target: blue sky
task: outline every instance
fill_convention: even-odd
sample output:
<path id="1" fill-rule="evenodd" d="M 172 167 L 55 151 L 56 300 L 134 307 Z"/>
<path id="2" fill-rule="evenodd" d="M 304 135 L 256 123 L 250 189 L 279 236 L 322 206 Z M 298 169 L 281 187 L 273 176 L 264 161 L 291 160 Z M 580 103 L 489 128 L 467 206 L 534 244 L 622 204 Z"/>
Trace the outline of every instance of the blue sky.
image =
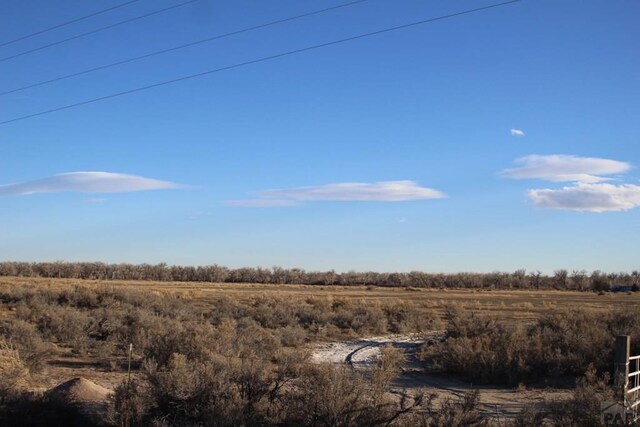
<path id="1" fill-rule="evenodd" d="M 433 272 L 574 269 L 628 271 L 640 268 L 637 257 L 640 234 L 640 74 L 638 2 L 525 0 L 509 5 L 272 60 L 0 126 L 0 259 L 210 264 L 317 269 Z M 0 122 L 142 86 L 382 29 L 492 4 L 488 1 L 370 1 L 0 97 Z M 181 2 L 141 0 L 125 7 L 0 48 L 0 92 L 236 30 L 340 4 L 336 1 L 200 1 L 148 18 L 8 60 L 2 58 Z M 4 1 L 0 8 L 0 44 L 124 1 Z"/>

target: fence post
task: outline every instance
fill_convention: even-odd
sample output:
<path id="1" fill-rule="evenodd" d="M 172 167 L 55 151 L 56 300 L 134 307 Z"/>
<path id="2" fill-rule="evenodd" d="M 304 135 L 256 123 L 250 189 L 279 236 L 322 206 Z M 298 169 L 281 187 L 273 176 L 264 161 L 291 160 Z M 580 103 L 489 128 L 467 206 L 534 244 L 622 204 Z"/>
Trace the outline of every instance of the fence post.
<path id="1" fill-rule="evenodd" d="M 614 383 L 617 392 L 621 392 L 622 394 L 623 401 L 626 401 L 626 395 L 628 384 L 629 367 L 630 347 L 630 336 L 626 335 L 620 335 L 616 337 L 615 354 L 614 377 Z"/>

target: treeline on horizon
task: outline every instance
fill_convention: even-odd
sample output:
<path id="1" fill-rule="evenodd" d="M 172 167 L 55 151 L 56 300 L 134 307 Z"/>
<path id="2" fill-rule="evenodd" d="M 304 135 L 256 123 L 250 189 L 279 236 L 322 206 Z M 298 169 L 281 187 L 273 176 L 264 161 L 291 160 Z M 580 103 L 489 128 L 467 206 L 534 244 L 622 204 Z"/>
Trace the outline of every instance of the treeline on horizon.
<path id="1" fill-rule="evenodd" d="M 607 273 L 597 270 L 589 273 L 584 270 L 556 270 L 553 275 L 543 274 L 539 271 L 528 272 L 523 269 L 510 273 L 506 272 L 476 273 L 471 272 L 451 273 L 429 273 L 418 271 L 402 273 L 354 272 L 338 273 L 334 271 L 307 271 L 300 269 L 249 267 L 233 269 L 214 264 L 206 266 L 170 266 L 164 263 L 156 264 L 110 264 L 99 262 L 0 262 L 0 276 L 56 278 L 100 280 L 129 280 L 233 283 L 284 284 L 296 284 L 330 286 L 364 286 L 428 288 L 507 289 L 548 289 L 590 291 L 602 291 L 627 288 L 636 292 L 640 286 L 640 271 L 616 273 Z"/>

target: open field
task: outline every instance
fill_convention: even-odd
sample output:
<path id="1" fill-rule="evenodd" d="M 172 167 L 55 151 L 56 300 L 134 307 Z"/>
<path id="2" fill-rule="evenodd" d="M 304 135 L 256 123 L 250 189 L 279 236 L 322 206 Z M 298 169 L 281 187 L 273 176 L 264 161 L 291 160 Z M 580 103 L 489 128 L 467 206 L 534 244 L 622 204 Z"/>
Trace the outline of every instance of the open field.
<path id="1" fill-rule="evenodd" d="M 380 421 L 360 421 L 354 425 L 376 423 L 402 413 L 396 425 L 414 425 L 416 418 L 433 419 L 444 404 L 456 414 L 473 389 L 480 392 L 472 406 L 475 419 L 493 420 L 497 417 L 517 418 L 528 405 L 571 401 L 574 383 L 594 365 L 599 374 L 609 371 L 613 336 L 635 327 L 640 293 L 602 292 L 473 290 L 215 283 L 128 281 L 2 277 L 0 281 L 0 356 L 18 353 L 17 364 L 27 369 L 14 371 L 14 392 L 44 393 L 61 384 L 79 394 L 102 396 L 100 402 L 87 398 L 92 407 L 115 408 L 103 398 L 111 390 L 126 400 L 127 350 L 131 342 L 134 346 L 132 379 L 140 387 L 154 391 L 137 404 L 146 421 L 170 415 L 177 425 L 191 419 L 190 411 L 176 412 L 168 408 L 213 404 L 222 406 L 205 410 L 218 414 L 230 404 L 236 405 L 237 415 L 225 414 L 235 423 L 249 411 L 267 424 L 285 421 L 304 425 L 305 411 L 287 399 L 316 399 L 319 393 L 330 393 L 321 398 L 338 406 L 342 400 L 331 401 L 335 387 L 346 387 L 343 392 L 367 400 L 362 415 L 376 413 Z M 605 396 L 607 388 L 591 379 L 592 403 Z M 264 380 L 265 388 L 252 398 L 244 385 Z M 184 395 L 184 387 L 202 376 L 208 382 Z M 405 413 L 402 405 L 414 401 L 415 408 Z M 438 396 L 426 404 L 419 396 Z M 278 407 L 279 415 L 272 415 L 270 407 Z M 230 401 L 216 401 L 221 396 L 229 396 Z M 282 388 L 279 381 L 296 385 Z M 388 356 L 393 363 L 381 362 Z M 399 395 L 410 399 L 402 403 Z M 194 406 L 195 413 L 205 409 Z"/>
<path id="2" fill-rule="evenodd" d="M 103 286 L 152 292 L 163 294 L 172 294 L 192 301 L 202 308 L 221 298 L 228 297 L 236 300 L 243 301 L 262 296 L 285 298 L 289 300 L 304 299 L 311 297 L 364 301 L 373 303 L 386 301 L 407 302 L 440 312 L 449 304 L 459 304 L 466 310 L 489 313 L 503 319 L 510 319 L 526 322 L 532 321 L 541 315 L 564 309 L 578 308 L 600 312 L 618 308 L 640 306 L 640 293 L 609 292 L 605 293 L 543 290 L 538 291 L 526 290 L 478 290 L 395 288 L 380 287 L 247 284 L 137 281 L 123 281 L 5 277 L 0 277 L 0 287 L 16 285 L 28 285 L 49 287 L 58 289 L 76 285 Z"/>

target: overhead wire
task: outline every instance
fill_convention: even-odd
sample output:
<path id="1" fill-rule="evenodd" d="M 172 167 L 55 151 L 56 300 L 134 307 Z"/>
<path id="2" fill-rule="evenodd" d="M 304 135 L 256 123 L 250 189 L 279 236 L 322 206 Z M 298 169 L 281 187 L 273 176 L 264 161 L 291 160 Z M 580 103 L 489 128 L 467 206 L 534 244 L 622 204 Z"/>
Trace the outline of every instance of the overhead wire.
<path id="1" fill-rule="evenodd" d="M 102 70 L 137 61 L 159 55 L 187 48 L 236 35 L 268 27 L 319 14 L 369 1 L 371 0 L 358 0 L 349 2 L 282 19 L 277 20 L 217 35 L 196 41 L 169 48 L 163 49 L 127 59 L 103 65 L 77 72 L 24 86 L 6 91 L 0 92 L 0 96 L 6 95 L 20 91 L 37 87 Z"/>
<path id="2" fill-rule="evenodd" d="M 406 24 L 400 25 L 332 41 L 292 50 L 255 59 L 227 66 L 172 79 L 111 94 L 30 114 L 7 120 L 0 121 L 0 125 L 11 123 L 28 119 L 97 102 L 131 94 L 155 88 L 212 74 L 284 57 L 356 40 L 372 36 L 417 26 L 443 20 L 509 5 L 519 2 L 523 0 L 511 0 L 458 12 L 425 19 Z"/>
<path id="3" fill-rule="evenodd" d="M 141 0 L 133 0 L 123 3 L 86 15 L 40 30 L 17 38 L 4 42 L 0 43 L 0 47 L 6 46 L 15 43 L 56 29 L 94 17 L 129 5 L 133 3 L 139 2 Z"/>
<path id="4" fill-rule="evenodd" d="M 182 7 L 201 0 L 189 0 L 184 2 L 151 12 L 121 21 L 95 29 L 73 36 L 54 42 L 50 43 L 28 50 L 15 54 L 1 58 L 0 57 L 0 62 L 3 62 L 32 53 L 51 47 L 94 34 L 103 31 L 119 26 L 152 16 Z"/>

